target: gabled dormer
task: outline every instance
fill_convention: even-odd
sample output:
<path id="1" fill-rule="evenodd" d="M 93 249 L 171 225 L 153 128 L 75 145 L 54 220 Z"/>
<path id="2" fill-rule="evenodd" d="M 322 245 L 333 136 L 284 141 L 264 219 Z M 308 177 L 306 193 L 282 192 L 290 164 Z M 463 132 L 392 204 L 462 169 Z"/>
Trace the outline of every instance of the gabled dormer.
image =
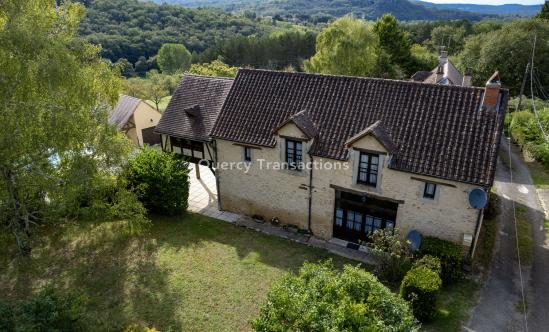
<path id="1" fill-rule="evenodd" d="M 277 137 L 277 142 L 279 142 L 282 162 L 287 163 L 289 169 L 299 171 L 303 169 L 303 165 L 306 161 L 304 155 L 314 143 L 314 138 L 317 136 L 318 132 L 317 128 L 309 116 L 306 110 L 304 110 L 293 115 L 278 126 L 273 130 L 273 134 Z"/>
<path id="2" fill-rule="evenodd" d="M 386 161 L 390 155 L 396 151 L 396 146 L 383 126 L 381 121 L 378 120 L 373 124 L 363 130 L 346 141 L 346 146 L 349 150 L 349 154 L 353 167 L 353 184 L 362 185 L 377 189 L 380 188 L 382 170 Z"/>

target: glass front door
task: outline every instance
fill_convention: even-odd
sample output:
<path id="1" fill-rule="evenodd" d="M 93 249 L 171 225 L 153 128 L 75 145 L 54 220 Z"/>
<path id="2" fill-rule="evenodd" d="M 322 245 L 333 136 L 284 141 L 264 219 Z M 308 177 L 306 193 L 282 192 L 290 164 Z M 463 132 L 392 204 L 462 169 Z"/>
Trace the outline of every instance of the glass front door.
<path id="1" fill-rule="evenodd" d="M 337 238 L 344 239 L 351 242 L 357 243 L 361 241 L 368 241 L 372 233 L 377 229 L 394 229 L 398 205 L 399 204 L 366 196 L 358 195 L 340 191 L 336 191 L 336 205 L 334 215 L 334 223 L 333 236 Z"/>

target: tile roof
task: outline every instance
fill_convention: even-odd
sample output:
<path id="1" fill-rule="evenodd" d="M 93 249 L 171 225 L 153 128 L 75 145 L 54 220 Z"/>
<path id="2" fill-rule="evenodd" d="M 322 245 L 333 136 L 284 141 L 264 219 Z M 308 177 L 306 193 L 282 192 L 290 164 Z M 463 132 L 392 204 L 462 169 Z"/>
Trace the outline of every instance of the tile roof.
<path id="1" fill-rule="evenodd" d="M 110 124 L 115 125 L 119 128 L 122 128 L 128 121 L 141 101 L 141 99 L 125 95 L 121 95 L 118 102 L 113 110 L 109 114 L 109 118 L 108 120 Z"/>
<path id="2" fill-rule="evenodd" d="M 287 120 L 283 122 L 272 132 L 275 133 L 284 126 L 290 122 L 294 123 L 308 138 L 313 138 L 318 134 L 316 126 L 312 121 L 308 115 L 306 110 L 303 110 L 293 115 Z"/>
<path id="3" fill-rule="evenodd" d="M 372 135 L 386 148 L 387 152 L 392 153 L 396 150 L 396 146 L 387 132 L 383 125 L 380 119 L 373 124 L 349 139 L 349 140 L 345 142 L 346 147 L 351 147 L 353 143 L 368 135 Z"/>
<path id="4" fill-rule="evenodd" d="M 272 129 L 302 110 L 308 110 L 308 116 L 317 125 L 318 133 L 310 153 L 316 156 L 345 160 L 349 157 L 344 143 L 380 119 L 395 146 L 395 151 L 389 167 L 398 170 L 484 186 L 491 185 L 495 171 L 497 152 L 508 96 L 508 90 L 501 90 L 502 100 L 500 110 L 491 111 L 481 107 L 485 89 L 480 88 L 425 84 L 412 82 L 366 78 L 244 69 L 240 69 L 212 132 L 212 137 L 244 143 L 272 147 L 276 144 Z"/>
<path id="5" fill-rule="evenodd" d="M 172 136 L 202 141 L 206 141 L 210 140 L 210 134 L 224 101 L 233 83 L 233 79 L 225 78 L 190 75 L 185 75 L 179 84 L 172 97 L 156 128 L 155 132 Z"/>

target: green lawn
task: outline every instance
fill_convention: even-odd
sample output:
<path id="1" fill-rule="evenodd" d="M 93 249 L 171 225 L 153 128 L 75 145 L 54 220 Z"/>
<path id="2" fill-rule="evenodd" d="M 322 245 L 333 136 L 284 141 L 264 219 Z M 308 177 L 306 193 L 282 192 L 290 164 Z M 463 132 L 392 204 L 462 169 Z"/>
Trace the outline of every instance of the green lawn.
<path id="1" fill-rule="evenodd" d="M 19 259 L 12 247 L 0 247 L 0 293 L 11 298 L 25 298 L 48 282 L 63 288 L 80 290 L 88 297 L 86 322 L 93 331 L 119 330 L 132 323 L 140 323 L 155 327 L 161 331 L 200 330 L 204 331 L 249 330 L 248 320 L 255 316 L 271 284 L 289 271 L 296 271 L 304 261 L 317 261 L 332 257 L 337 267 L 350 261 L 330 255 L 327 251 L 309 247 L 282 239 L 268 236 L 196 214 L 180 218 L 156 218 L 149 235 L 131 238 L 120 231 L 122 222 L 88 223 L 64 227 L 57 232 L 45 231 L 36 237 L 31 261 Z"/>
<path id="2" fill-rule="evenodd" d="M 24 299 L 48 283 L 64 289 L 81 291 L 87 298 L 85 323 L 89 331 L 120 330 L 131 324 L 142 324 L 163 331 L 238 331 L 250 329 L 249 320 L 256 315 L 271 285 L 289 271 L 295 271 L 306 261 L 316 261 L 332 258 L 336 266 L 354 262 L 318 249 L 235 226 L 224 222 L 194 214 L 176 218 L 154 218 L 152 227 L 148 234 L 134 237 L 125 234 L 124 222 L 83 222 L 50 229 L 41 229 L 34 237 L 32 258 L 28 260 L 19 258 L 10 238 L 0 243 L 0 294 L 11 299 Z M 475 283 L 464 281 L 442 290 L 438 318 L 424 328 L 429 331 L 458 331 L 475 301 L 478 288 Z"/>
<path id="3" fill-rule="evenodd" d="M 478 283 L 468 280 L 464 280 L 444 287 L 443 288 L 439 297 L 438 308 L 438 317 L 433 321 L 423 325 L 423 330 L 428 331 L 462 331 L 462 323 L 468 319 L 470 309 L 477 303 L 478 294 L 480 287 Z"/>
<path id="4" fill-rule="evenodd" d="M 167 96 L 163 98 L 159 104 L 159 108 L 160 112 L 164 112 L 164 111 L 167 107 L 170 100 L 171 100 L 172 96 Z M 156 106 L 154 102 L 150 100 L 146 100 L 146 103 L 150 105 L 152 107 L 156 109 Z"/>
<path id="5" fill-rule="evenodd" d="M 519 249 L 521 265 L 531 265 L 533 258 L 533 243 L 531 227 L 530 223 L 527 218 L 526 213 L 526 208 L 522 206 L 516 207 L 518 245 Z"/>
<path id="6" fill-rule="evenodd" d="M 549 169 L 542 164 L 536 161 L 528 162 L 527 161 L 527 165 L 530 171 L 535 187 L 539 189 L 549 189 Z"/>

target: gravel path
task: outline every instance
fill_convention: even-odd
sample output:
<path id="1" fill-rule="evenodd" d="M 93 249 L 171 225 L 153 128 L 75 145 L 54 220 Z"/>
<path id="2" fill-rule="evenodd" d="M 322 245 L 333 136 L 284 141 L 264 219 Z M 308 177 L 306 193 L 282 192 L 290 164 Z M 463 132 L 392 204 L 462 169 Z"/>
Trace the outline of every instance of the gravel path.
<path id="1" fill-rule="evenodd" d="M 487 281 L 480 294 L 480 301 L 478 305 L 472 312 L 470 320 L 464 330 L 481 332 L 488 331 L 525 331 L 524 317 L 519 310 L 521 302 L 521 291 L 513 214 L 513 200 L 517 207 L 523 207 L 531 224 L 534 243 L 534 259 L 531 268 L 523 268 L 523 277 L 528 308 L 527 322 L 529 331 L 538 332 L 549 331 L 549 248 L 544 246 L 545 232 L 542 225 L 543 215 L 536 190 L 533 184 L 527 167 L 521 157 L 517 148 L 513 145 L 511 158 L 513 179 L 511 183 L 511 173 L 507 162 L 498 161 L 495 184 L 496 193 L 501 197 L 502 212 L 499 216 L 495 251 L 492 262 L 492 268 Z M 508 141 L 504 138 L 501 145 L 501 154 L 508 154 Z"/>

